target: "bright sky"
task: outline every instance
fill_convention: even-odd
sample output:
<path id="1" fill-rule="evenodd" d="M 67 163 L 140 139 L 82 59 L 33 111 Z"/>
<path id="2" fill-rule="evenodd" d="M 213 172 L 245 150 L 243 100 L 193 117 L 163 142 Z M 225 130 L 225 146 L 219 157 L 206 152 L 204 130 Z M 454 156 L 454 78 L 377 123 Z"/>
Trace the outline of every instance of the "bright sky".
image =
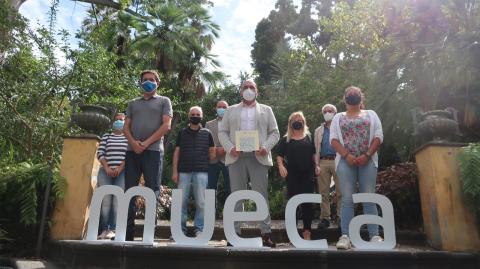
<path id="1" fill-rule="evenodd" d="M 231 82 L 238 82 L 238 74 L 242 71 L 252 72 L 250 53 L 252 48 L 251 46 L 254 41 L 256 24 L 262 19 L 267 16 L 274 7 L 276 0 L 211 0 L 215 6 L 211 10 L 212 20 L 221 26 L 220 38 L 216 40 L 212 53 L 216 55 L 222 66 L 220 70 L 231 76 Z M 89 4 L 70 0 L 60 0 L 59 11 L 57 15 L 58 29 L 64 28 L 72 35 L 71 44 L 76 44 L 77 42 L 74 37 L 75 33 L 80 29 L 81 22 L 85 17 Z M 30 20 L 30 24 L 33 28 L 40 23 L 46 25 L 50 6 L 50 0 L 30 0 L 23 4 L 20 10 L 21 14 Z"/>

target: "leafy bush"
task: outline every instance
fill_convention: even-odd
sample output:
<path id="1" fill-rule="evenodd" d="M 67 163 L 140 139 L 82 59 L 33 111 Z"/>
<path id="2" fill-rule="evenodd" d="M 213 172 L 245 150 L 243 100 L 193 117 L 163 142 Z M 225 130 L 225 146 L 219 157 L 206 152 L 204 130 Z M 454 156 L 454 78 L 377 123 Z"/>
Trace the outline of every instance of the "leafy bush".
<path id="1" fill-rule="evenodd" d="M 463 152 L 459 155 L 460 167 L 461 178 L 463 185 L 463 191 L 472 209 L 477 216 L 477 219 L 480 219 L 480 142 L 475 144 L 471 144 L 464 148 Z"/>
<path id="2" fill-rule="evenodd" d="M 420 200 L 416 167 L 415 163 L 406 162 L 394 165 L 389 167 L 385 170 L 378 173 L 377 180 L 376 192 L 389 198 L 393 205 L 395 220 L 395 224 L 398 229 L 416 229 L 421 228 L 423 223 Z"/>
<path id="3" fill-rule="evenodd" d="M 5 166 L 0 169 L 0 204 L 2 205 L 0 209 L 0 231 L 0 242 L 1 248 L 15 253 L 16 255 L 23 256 L 30 253 L 33 248 L 36 241 L 38 229 L 37 225 L 40 221 L 45 189 L 47 183 L 50 176 L 52 176 L 52 191 L 48 199 L 49 211 L 51 210 L 56 199 L 63 197 L 66 185 L 66 181 L 59 174 L 58 170 L 55 168 L 50 173 L 50 167 L 45 163 L 33 164 L 24 162 L 17 164 Z"/>

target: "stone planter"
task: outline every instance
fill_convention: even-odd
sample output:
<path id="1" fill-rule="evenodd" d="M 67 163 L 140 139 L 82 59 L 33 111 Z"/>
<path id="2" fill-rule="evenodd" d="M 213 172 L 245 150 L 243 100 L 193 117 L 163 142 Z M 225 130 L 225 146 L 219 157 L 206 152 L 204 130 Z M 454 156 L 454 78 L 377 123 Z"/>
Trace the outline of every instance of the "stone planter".
<path id="1" fill-rule="evenodd" d="M 114 116 L 116 111 L 101 106 L 93 105 L 79 105 L 79 112 L 74 104 L 71 121 L 75 124 L 89 133 L 97 135 L 100 135 L 104 132 L 111 126 L 112 122 Z"/>
<path id="2" fill-rule="evenodd" d="M 459 136 L 460 134 L 458 126 L 457 112 L 454 108 L 448 108 L 444 110 L 435 110 L 423 112 L 417 110 L 413 111 L 414 126 L 415 130 L 414 134 L 418 137 L 422 144 L 429 142 L 450 142 L 455 140 L 455 136 Z"/>

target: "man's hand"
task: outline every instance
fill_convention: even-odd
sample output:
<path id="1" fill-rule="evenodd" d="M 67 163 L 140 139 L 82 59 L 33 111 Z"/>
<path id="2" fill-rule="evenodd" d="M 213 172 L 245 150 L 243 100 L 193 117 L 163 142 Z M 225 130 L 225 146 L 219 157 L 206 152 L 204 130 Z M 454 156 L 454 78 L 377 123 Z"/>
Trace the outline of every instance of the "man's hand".
<path id="1" fill-rule="evenodd" d="M 224 148 L 222 147 L 216 147 L 216 154 L 219 156 L 224 156 L 225 154 L 226 153 Z"/>
<path id="2" fill-rule="evenodd" d="M 172 179 L 174 183 L 178 185 L 178 181 L 179 177 L 178 172 L 173 172 L 172 175 Z"/>
<path id="3" fill-rule="evenodd" d="M 131 146 L 133 150 L 136 154 L 140 154 L 147 148 L 141 141 L 137 140 L 136 139 L 132 145 L 131 143 Z"/>
<path id="4" fill-rule="evenodd" d="M 362 166 L 366 165 L 369 161 L 369 157 L 368 159 L 367 155 L 363 154 L 362 155 L 358 157 L 355 159 L 357 163 L 358 166 Z"/>
<path id="5" fill-rule="evenodd" d="M 287 169 L 283 166 L 285 165 L 279 165 L 279 172 L 282 178 L 286 178 L 287 174 L 288 176 L 288 172 Z"/>
<path id="6" fill-rule="evenodd" d="M 319 165 L 315 165 L 315 175 L 317 176 L 321 175 L 320 174 L 321 169 Z"/>
<path id="7" fill-rule="evenodd" d="M 260 148 L 257 152 L 256 150 L 256 154 L 260 156 L 264 156 L 268 154 L 268 152 L 266 148 L 262 147 L 260 147 Z"/>
<path id="8" fill-rule="evenodd" d="M 240 152 L 236 150 L 236 147 L 233 147 L 230 152 L 230 154 L 231 156 L 236 158 L 237 157 L 239 156 Z"/>

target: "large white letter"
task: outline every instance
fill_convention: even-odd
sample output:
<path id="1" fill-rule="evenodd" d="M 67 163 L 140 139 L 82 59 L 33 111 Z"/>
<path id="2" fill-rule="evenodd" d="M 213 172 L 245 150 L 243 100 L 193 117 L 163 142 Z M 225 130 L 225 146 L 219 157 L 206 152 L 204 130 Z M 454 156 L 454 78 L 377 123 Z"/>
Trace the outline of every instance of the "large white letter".
<path id="1" fill-rule="evenodd" d="M 297 248 L 320 249 L 328 249 L 328 244 L 326 239 L 316 240 L 305 240 L 300 237 L 297 229 L 296 210 L 299 205 L 303 203 L 321 203 L 322 199 L 320 194 L 301 194 L 294 196 L 288 201 L 285 212 L 285 221 L 286 229 L 288 237 L 293 245 Z"/>
<path id="2" fill-rule="evenodd" d="M 268 216 L 268 208 L 265 200 L 261 194 L 255 191 L 249 190 L 242 190 L 231 193 L 226 200 L 223 213 L 223 222 L 226 239 L 234 246 L 239 247 L 262 247 L 262 240 L 260 237 L 254 238 L 248 238 L 248 239 L 239 237 L 235 231 L 234 225 L 235 221 L 264 221 Z M 234 212 L 235 205 L 241 200 L 253 200 L 256 205 L 256 212 Z"/>
<path id="3" fill-rule="evenodd" d="M 156 197 L 153 191 L 149 188 L 137 186 L 129 189 L 125 193 L 120 187 L 112 185 L 107 185 L 97 188 L 94 192 L 90 207 L 88 229 L 87 236 L 87 240 L 93 241 L 97 239 L 97 234 L 99 222 L 100 209 L 103 198 L 107 195 L 114 195 L 117 199 L 118 203 L 117 212 L 115 241 L 120 242 L 125 242 L 128 211 L 130 200 L 135 196 L 142 196 L 145 200 L 145 218 L 143 238 L 143 243 L 149 244 L 153 244 L 154 238 L 156 211 Z"/>
<path id="4" fill-rule="evenodd" d="M 177 244 L 188 245 L 207 245 L 212 236 L 214 231 L 215 213 L 215 190 L 209 189 L 205 190 L 205 198 L 204 221 L 204 227 L 201 235 L 195 238 L 188 237 L 182 232 L 181 225 L 182 193 L 182 189 L 173 189 L 172 192 L 172 199 L 171 222 L 171 231 L 173 238 Z"/>
<path id="5" fill-rule="evenodd" d="M 372 215 L 360 215 L 353 218 L 349 225 L 349 234 L 352 243 L 356 248 L 363 249 L 374 249 L 378 250 L 385 249 L 393 249 L 396 245 L 396 240 L 393 208 L 392 204 L 387 197 L 379 194 L 371 193 L 360 193 L 356 194 L 353 194 L 353 199 L 354 203 L 363 203 L 368 202 L 378 204 L 381 209 L 383 217 Z M 377 224 L 383 226 L 384 236 L 384 242 L 368 242 L 363 240 L 360 235 L 361 226 L 365 224 Z"/>

